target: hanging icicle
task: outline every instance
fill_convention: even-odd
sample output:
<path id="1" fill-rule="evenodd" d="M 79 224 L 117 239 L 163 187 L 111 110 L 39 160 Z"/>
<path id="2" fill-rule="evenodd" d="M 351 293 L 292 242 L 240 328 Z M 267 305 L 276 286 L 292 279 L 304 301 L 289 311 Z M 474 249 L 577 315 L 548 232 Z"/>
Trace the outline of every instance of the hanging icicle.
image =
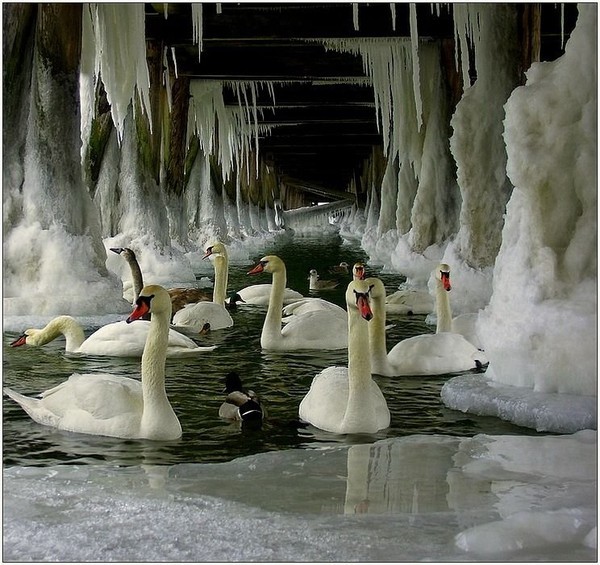
<path id="1" fill-rule="evenodd" d="M 173 61 L 174 67 L 175 79 L 179 78 L 178 75 L 178 69 L 176 56 L 175 51 L 175 47 L 171 47 L 171 53 Z"/>
<path id="2" fill-rule="evenodd" d="M 106 91 L 118 137 L 120 143 L 123 137 L 123 125 L 129 104 L 133 101 L 134 111 L 147 112 L 150 126 L 152 129 L 152 121 L 150 113 L 150 100 L 149 96 L 150 82 L 146 56 L 145 25 L 144 3 L 121 4 L 96 3 L 90 4 L 95 50 L 95 72 L 96 80 L 102 80 Z"/>
<path id="3" fill-rule="evenodd" d="M 354 3 L 352 4 L 353 12 L 353 23 L 354 29 L 355 31 L 359 31 L 359 30 L 358 9 L 359 5 L 358 3 Z"/>
<path id="4" fill-rule="evenodd" d="M 192 3 L 191 6 L 192 11 L 193 43 L 198 45 L 198 61 L 200 61 L 201 54 L 203 45 L 202 46 L 203 36 L 203 30 L 202 3 Z"/>
<path id="5" fill-rule="evenodd" d="M 565 8 L 564 3 L 561 3 L 561 49 L 564 50 L 565 38 L 565 20 L 564 22 L 565 15 L 565 11 L 564 13 Z"/>
<path id="6" fill-rule="evenodd" d="M 415 102 L 417 114 L 417 120 L 418 128 L 420 131 L 422 124 L 422 105 L 420 79 L 419 52 L 419 46 L 417 20 L 416 5 L 413 1 L 409 6 L 411 43 L 412 53 L 413 88 L 415 98 Z"/>
<path id="7" fill-rule="evenodd" d="M 392 30 L 395 31 L 396 29 L 396 7 L 395 3 L 390 3 L 390 7 L 392 20 Z"/>
<path id="8" fill-rule="evenodd" d="M 165 88 L 167 96 L 167 101 L 169 112 L 170 113 L 172 109 L 172 93 L 167 53 L 168 53 L 168 48 L 166 45 L 163 50 L 162 64 L 163 66 L 163 85 Z"/>
<path id="9" fill-rule="evenodd" d="M 221 14 L 222 12 L 222 5 L 219 1 L 217 4 L 216 2 L 216 12 L 217 14 Z"/>

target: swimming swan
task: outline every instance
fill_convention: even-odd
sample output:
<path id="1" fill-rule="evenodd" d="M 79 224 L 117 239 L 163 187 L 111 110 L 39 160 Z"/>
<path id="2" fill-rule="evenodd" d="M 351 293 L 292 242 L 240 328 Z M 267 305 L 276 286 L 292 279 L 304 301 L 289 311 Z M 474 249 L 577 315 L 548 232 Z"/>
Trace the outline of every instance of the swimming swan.
<path id="1" fill-rule="evenodd" d="M 205 291 L 197 288 L 183 287 L 175 287 L 167 290 L 171 298 L 172 304 L 172 315 L 188 304 L 202 301 L 212 301 L 212 296 Z M 140 266 L 134 251 L 129 248 L 122 247 L 110 248 L 111 251 L 122 256 L 127 262 L 131 270 L 134 299 L 134 303 L 143 285 L 143 277 Z"/>
<path id="2" fill-rule="evenodd" d="M 134 251 L 132 249 L 124 247 L 119 247 L 117 248 L 110 248 L 110 250 L 124 258 L 129 265 L 132 277 L 133 297 L 133 304 L 136 301 L 143 286 L 143 277 L 140 266 Z"/>
<path id="3" fill-rule="evenodd" d="M 346 300 L 348 316 L 348 367 L 329 367 L 314 377 L 310 389 L 301 402 L 299 408 L 299 418 L 320 429 L 338 434 L 355 433 L 373 433 L 390 426 L 390 413 L 385 399 L 380 389 L 371 376 L 368 329 L 369 321 L 373 315 L 369 303 L 369 285 L 367 281 L 355 280 L 348 285 L 346 293 Z"/>
<path id="4" fill-rule="evenodd" d="M 234 323 L 232 318 L 225 306 L 225 302 L 228 279 L 228 256 L 226 248 L 222 243 L 218 242 L 206 249 L 203 259 L 213 256 L 215 274 L 213 296 L 212 302 L 204 301 L 186 305 L 173 315 L 173 325 L 199 330 L 208 322 L 212 331 L 232 327 Z"/>
<path id="5" fill-rule="evenodd" d="M 252 275 L 264 272 L 272 274 L 272 283 L 267 312 L 263 325 L 260 342 L 263 349 L 284 351 L 304 349 L 342 349 L 347 347 L 348 331 L 346 322 L 340 316 L 331 316 L 329 312 L 321 310 L 307 312 L 301 315 L 293 315 L 282 329 L 282 312 L 286 282 L 286 268 L 284 262 L 278 257 L 274 255 L 264 256 L 260 261 L 248 274 Z"/>
<path id="6" fill-rule="evenodd" d="M 138 320 L 135 326 L 129 327 L 125 321 L 110 323 L 100 328 L 86 339 L 82 327 L 73 317 L 64 315 L 54 318 L 42 329 L 28 329 L 10 345 L 16 347 L 24 345 L 41 346 L 50 342 L 62 335 L 66 337 L 65 352 L 70 353 L 78 353 L 86 355 L 97 355 L 121 357 L 140 357 L 143 352 L 151 322 L 146 320 Z M 199 346 L 190 338 L 170 328 L 168 334 L 167 357 L 184 357 L 214 350 L 216 346 Z"/>
<path id="7" fill-rule="evenodd" d="M 169 322 L 171 314 L 171 300 L 166 290 L 156 285 L 149 285 L 142 289 L 134 310 L 127 320 L 133 329 L 144 312 L 151 312 L 152 316 L 141 362 L 141 381 L 109 374 L 74 374 L 66 381 L 40 394 L 40 398 L 26 397 L 8 388 L 3 391 L 21 406 L 35 422 L 65 431 L 132 439 L 141 438 L 153 440 L 174 440 L 181 437 L 182 431 L 180 423 L 168 399 L 165 389 L 165 363 L 168 344 Z"/>
<path id="8" fill-rule="evenodd" d="M 369 334 L 371 345 L 371 366 L 373 373 L 389 376 L 424 375 L 435 375 L 465 371 L 479 368 L 488 362 L 484 353 L 476 348 L 461 335 L 443 330 L 448 314 L 449 302 L 446 292 L 450 289 L 449 270 L 446 264 L 441 264 L 436 271 L 437 287 L 436 293 L 437 301 L 439 333 L 418 335 L 401 341 L 392 348 L 388 354 L 386 350 L 385 327 L 385 288 L 382 282 L 376 278 L 366 279 L 372 287 L 371 295 L 374 319 L 369 327 Z"/>

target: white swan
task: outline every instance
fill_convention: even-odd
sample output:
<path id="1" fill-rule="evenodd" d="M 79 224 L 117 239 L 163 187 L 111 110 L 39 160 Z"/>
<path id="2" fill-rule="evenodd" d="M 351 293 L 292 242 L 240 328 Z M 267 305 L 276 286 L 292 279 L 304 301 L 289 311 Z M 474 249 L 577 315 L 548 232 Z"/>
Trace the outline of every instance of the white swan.
<path id="1" fill-rule="evenodd" d="M 347 325 L 343 319 L 337 316 L 332 316 L 326 311 L 311 311 L 301 315 L 295 316 L 282 328 L 282 312 L 286 282 L 286 270 L 284 262 L 278 257 L 273 255 L 263 257 L 260 261 L 248 274 L 252 275 L 263 272 L 272 273 L 272 283 L 268 307 L 262 330 L 260 343 L 263 349 L 286 351 L 302 349 L 342 349 L 347 347 L 348 332 Z"/>
<path id="2" fill-rule="evenodd" d="M 346 322 L 346 310 L 336 304 L 318 297 L 306 297 L 283 307 L 284 323 L 288 322 L 290 316 L 302 315 L 308 312 L 320 310 L 328 311 L 333 315 L 341 316 Z"/>
<path id="3" fill-rule="evenodd" d="M 35 422 L 67 431 L 123 438 L 141 438 L 155 440 L 174 440 L 181 437 L 182 431 L 180 423 L 168 399 L 165 389 L 165 365 L 171 310 L 171 302 L 168 294 L 161 286 L 149 285 L 142 289 L 135 308 L 126 323 L 136 321 L 146 312 L 151 312 L 152 317 L 141 362 L 141 381 L 107 374 L 74 374 L 66 381 L 40 394 L 40 398 L 27 397 L 5 387 L 4 392 L 21 406 Z"/>
<path id="4" fill-rule="evenodd" d="M 205 291 L 197 288 L 183 287 L 174 287 L 167 290 L 171 298 L 172 304 L 172 313 L 174 314 L 187 304 L 194 303 L 201 301 L 212 301 L 212 296 Z M 140 266 L 134 251 L 129 248 L 119 247 L 117 248 L 110 248 L 111 251 L 122 256 L 127 262 L 131 270 L 133 291 L 134 297 L 133 301 L 134 303 L 143 285 L 143 277 Z"/>
<path id="5" fill-rule="evenodd" d="M 488 362 L 484 353 L 476 348 L 461 335 L 444 331 L 434 334 L 418 335 L 399 342 L 388 353 L 386 349 L 385 326 L 385 287 L 378 278 L 370 278 L 366 281 L 372 286 L 371 293 L 372 305 L 374 318 L 369 327 L 369 334 L 371 345 L 371 366 L 373 373 L 389 376 L 424 375 L 435 375 L 465 371 L 479 368 Z M 437 269 L 438 293 L 438 322 L 442 331 L 448 314 L 441 311 L 449 307 L 444 284 L 449 287 L 449 281 L 443 282 L 447 275 L 446 265 L 442 265 Z"/>
<path id="6" fill-rule="evenodd" d="M 241 289 L 237 294 L 242 298 L 244 303 L 268 307 L 272 288 L 272 284 L 258 284 L 250 285 Z M 288 288 L 284 288 L 283 304 L 290 304 L 304 298 L 304 296 L 298 292 Z"/>
<path id="7" fill-rule="evenodd" d="M 314 377 L 310 389 L 301 402 L 299 408 L 300 419 L 320 429 L 338 434 L 355 433 L 373 433 L 390 426 L 390 413 L 385 399 L 380 389 L 371 376 L 368 330 L 368 321 L 372 315 L 369 304 L 369 285 L 366 281 L 354 280 L 347 286 L 346 299 L 348 315 L 348 367 L 329 367 Z"/>
<path id="8" fill-rule="evenodd" d="M 235 324 L 225 306 L 225 302 L 228 279 L 228 254 L 224 244 L 218 242 L 207 248 L 203 260 L 213 255 L 215 272 L 213 298 L 212 302 L 204 301 L 186 305 L 174 314 L 172 323 L 176 326 L 190 328 L 199 331 L 209 322 L 212 331 L 231 327 Z"/>
<path id="9" fill-rule="evenodd" d="M 311 269 L 308 276 L 309 284 L 309 290 L 324 290 L 336 288 L 340 284 L 336 281 L 332 280 L 321 280 L 319 274 L 315 269 Z"/>
<path id="10" fill-rule="evenodd" d="M 85 339 L 85 334 L 80 324 L 72 316 L 58 316 L 52 320 L 42 329 L 27 329 L 21 336 L 10 344 L 14 347 L 23 345 L 42 346 L 62 335 L 66 338 L 65 351 L 69 353 L 78 353 L 86 355 L 97 355 L 121 357 L 138 357 L 142 355 L 150 327 L 151 322 L 146 320 L 140 320 L 136 322 L 135 326 L 131 327 L 124 321 L 117 322 L 105 325 Z M 184 357 L 214 350 L 216 346 L 198 346 L 192 339 L 170 328 L 168 334 L 167 357 Z"/>
<path id="11" fill-rule="evenodd" d="M 132 249 L 124 247 L 119 247 L 115 248 L 110 248 L 110 250 L 124 258 L 129 265 L 132 277 L 133 303 L 136 301 L 143 286 L 143 277 L 140 266 L 134 251 Z"/>

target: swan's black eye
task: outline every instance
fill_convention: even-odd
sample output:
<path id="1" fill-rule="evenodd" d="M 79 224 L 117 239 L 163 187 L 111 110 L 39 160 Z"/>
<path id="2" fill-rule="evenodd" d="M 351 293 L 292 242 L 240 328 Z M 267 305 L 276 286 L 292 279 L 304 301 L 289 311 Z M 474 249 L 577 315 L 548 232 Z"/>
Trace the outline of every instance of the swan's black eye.
<path id="1" fill-rule="evenodd" d="M 259 264 L 264 268 L 268 263 L 268 261 L 266 260 L 262 261 L 260 261 Z"/>
<path id="2" fill-rule="evenodd" d="M 139 296 L 137 300 L 136 301 L 136 305 L 140 306 L 138 305 L 145 304 L 149 309 L 151 301 L 154 297 L 155 295 L 153 294 L 149 296 Z"/>
<path id="3" fill-rule="evenodd" d="M 450 275 L 449 271 L 440 271 L 440 274 L 442 278 L 446 277 L 447 279 Z"/>

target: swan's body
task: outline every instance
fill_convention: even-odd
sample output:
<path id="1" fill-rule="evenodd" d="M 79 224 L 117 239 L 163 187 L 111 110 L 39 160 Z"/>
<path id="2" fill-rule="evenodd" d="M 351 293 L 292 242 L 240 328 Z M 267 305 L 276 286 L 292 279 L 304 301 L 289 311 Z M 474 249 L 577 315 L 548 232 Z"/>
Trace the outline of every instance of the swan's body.
<path id="1" fill-rule="evenodd" d="M 286 323 L 290 320 L 289 316 L 296 316 L 305 314 L 312 311 L 328 311 L 331 315 L 340 316 L 345 322 L 347 319 L 347 314 L 345 310 L 339 306 L 333 303 L 318 297 L 307 297 L 287 305 L 283 306 L 283 322 Z"/>
<path id="2" fill-rule="evenodd" d="M 238 374 L 234 372 L 231 372 L 226 375 L 225 381 L 226 385 L 224 391 L 227 395 L 224 401 L 219 408 L 219 417 L 230 420 L 249 422 L 249 421 L 258 422 L 262 421 L 264 417 L 264 411 L 261 405 L 259 397 L 251 390 L 247 391 L 243 389 L 241 380 Z"/>
<path id="3" fill-rule="evenodd" d="M 349 272 L 349 264 L 344 261 L 339 264 L 340 265 L 335 265 L 331 267 L 328 269 L 329 273 L 334 274 L 341 275 L 348 274 Z"/>
<path id="4" fill-rule="evenodd" d="M 117 322 L 105 325 L 85 339 L 85 334 L 80 324 L 72 316 L 59 316 L 50 321 L 43 329 L 29 329 L 10 345 L 17 346 L 23 345 L 42 346 L 62 335 L 66 337 L 65 351 L 69 353 L 78 353 L 86 355 L 102 355 L 120 357 L 138 357 L 142 355 L 146 342 L 151 322 L 146 320 L 138 320 L 134 326 L 130 326 L 124 321 Z M 204 347 L 198 346 L 193 340 L 174 330 L 169 328 L 166 357 L 180 357 L 193 355 L 214 350 L 216 346 Z"/>
<path id="5" fill-rule="evenodd" d="M 29 398 L 6 388 L 4 392 L 23 407 L 32 419 L 38 423 L 67 431 L 124 438 L 140 438 L 156 440 L 173 440 L 181 437 L 181 425 L 168 399 L 165 389 L 165 365 L 171 310 L 171 302 L 168 294 L 161 286 L 151 285 L 143 288 L 135 309 L 126 322 L 133 322 L 150 310 L 152 315 L 151 326 L 148 332 L 141 363 L 141 382 L 134 379 L 106 374 L 74 374 L 66 381 L 40 394 L 40 398 Z"/>
<path id="6" fill-rule="evenodd" d="M 272 289 L 272 284 L 256 284 L 245 287 L 238 292 L 238 294 L 245 303 L 262 306 L 268 306 Z M 298 292 L 288 288 L 284 288 L 283 304 L 290 304 L 305 297 Z"/>
<path id="7" fill-rule="evenodd" d="M 438 314 L 438 333 L 419 335 L 404 340 L 395 345 L 388 353 L 386 349 L 385 328 L 385 289 L 382 282 L 375 278 L 366 279 L 372 287 L 371 293 L 374 318 L 369 328 L 371 347 L 371 367 L 374 373 L 389 376 L 424 375 L 435 375 L 465 371 L 479 368 L 488 361 L 486 356 L 461 335 L 446 331 L 448 320 L 452 320 L 447 292 L 450 290 L 449 267 L 443 263 L 436 271 L 436 303 Z"/>
<path id="8" fill-rule="evenodd" d="M 335 433 L 374 433 L 389 426 L 390 416 L 386 401 L 380 389 L 371 376 L 368 331 L 368 325 L 371 314 L 368 302 L 369 285 L 360 280 L 349 283 L 346 295 L 348 318 L 348 367 L 328 367 L 313 379 L 310 389 L 301 402 L 299 408 L 300 419 L 320 429 Z"/>
<path id="9" fill-rule="evenodd" d="M 332 280 L 321 280 L 318 273 L 315 269 L 311 269 L 309 273 L 309 290 L 323 290 L 332 289 L 338 286 L 339 282 Z"/>
<path id="10" fill-rule="evenodd" d="M 399 290 L 387 297 L 385 307 L 387 312 L 391 314 L 409 315 L 414 314 L 430 314 L 434 309 L 434 300 L 428 291 L 424 290 L 410 289 Z"/>
<path id="11" fill-rule="evenodd" d="M 304 349 L 342 349 L 347 347 L 347 325 L 343 319 L 338 316 L 331 316 L 330 312 L 321 310 L 307 312 L 302 315 L 292 316 L 282 330 L 282 312 L 286 279 L 286 270 L 285 265 L 279 257 L 271 255 L 262 258 L 258 264 L 247 274 L 255 274 L 263 272 L 271 273 L 273 281 L 271 288 L 269 303 L 261 334 L 261 345 L 263 349 L 286 351 Z"/>
<path id="12" fill-rule="evenodd" d="M 203 301 L 192 304 L 187 304 L 173 315 L 173 325 L 195 329 L 199 332 L 205 324 L 209 322 L 211 330 L 218 330 L 233 326 L 233 319 L 225 307 L 225 302 L 228 279 L 228 254 L 225 246 L 219 242 L 207 248 L 203 259 L 214 255 L 214 263 L 215 275 L 213 297 L 212 302 Z"/>
<path id="13" fill-rule="evenodd" d="M 478 313 L 466 313 L 457 316 L 452 319 L 451 331 L 454 333 L 460 334 L 477 348 L 483 350 L 484 348 L 476 330 L 476 323 L 478 319 Z"/>

